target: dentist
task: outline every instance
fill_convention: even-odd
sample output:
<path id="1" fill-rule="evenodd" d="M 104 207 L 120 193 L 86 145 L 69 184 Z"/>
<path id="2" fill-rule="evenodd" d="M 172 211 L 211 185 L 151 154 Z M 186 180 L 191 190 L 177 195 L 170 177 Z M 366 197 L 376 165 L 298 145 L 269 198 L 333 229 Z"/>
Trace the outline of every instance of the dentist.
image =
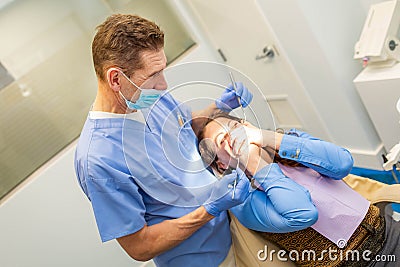
<path id="1" fill-rule="evenodd" d="M 166 67 L 166 57 L 164 53 L 164 34 L 156 24 L 138 16 L 117 14 L 110 16 L 98 28 L 92 44 L 92 56 L 98 83 L 97 95 L 80 136 L 75 155 L 75 168 L 80 186 L 91 202 L 100 235 L 103 242 L 116 239 L 129 256 L 140 261 L 154 260 L 157 266 L 235 266 L 231 250 L 231 238 L 226 210 L 242 203 L 249 194 L 249 181 L 239 169 L 216 183 L 214 177 L 206 170 L 195 173 L 173 165 L 164 152 L 163 140 L 175 140 L 179 134 L 179 144 L 184 144 L 183 148 L 174 147 L 172 155 L 197 153 L 197 144 L 196 137 L 191 127 L 181 127 L 188 122 L 194 126 L 201 123 L 201 117 L 208 117 L 219 112 L 227 112 L 239 106 L 238 96 L 243 106 L 248 105 L 253 95 L 239 82 L 235 92 L 230 85 L 218 99 L 203 111 L 194 112 L 174 99 L 166 90 L 167 86 L 163 71 Z M 200 188 L 196 181 L 207 181 L 212 185 L 206 194 L 194 194 L 189 188 Z M 235 194 L 232 194 L 232 183 L 236 180 L 237 184 Z M 170 114 L 179 114 L 178 120 Z"/>

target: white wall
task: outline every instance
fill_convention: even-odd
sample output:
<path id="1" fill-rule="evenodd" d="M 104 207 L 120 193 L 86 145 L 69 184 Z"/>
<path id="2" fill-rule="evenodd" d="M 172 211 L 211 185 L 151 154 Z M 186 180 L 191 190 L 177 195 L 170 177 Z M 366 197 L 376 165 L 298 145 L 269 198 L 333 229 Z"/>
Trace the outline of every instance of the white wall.
<path id="1" fill-rule="evenodd" d="M 285 0 L 281 1 L 267 0 L 256 0 L 288 56 L 304 86 L 323 120 L 334 142 L 350 149 L 356 160 L 356 166 L 375 168 L 380 168 L 381 142 L 354 86 L 353 80 L 362 70 L 361 64 L 353 59 L 353 48 L 360 35 L 370 4 L 377 1 L 357 0 L 349 1 L 343 0 L 331 1 L 311 0 L 307 1 L 297 0 Z"/>
<path id="2" fill-rule="evenodd" d="M 30 177 L 25 185 L 9 199 L 0 206 L 0 246 L 1 256 L 0 263 L 1 267 L 58 266 L 150 266 L 140 262 L 134 263 L 123 251 L 115 241 L 102 244 L 98 234 L 90 204 L 80 189 L 75 176 L 73 166 L 73 159 L 75 144 L 66 149 L 49 164 Z"/>

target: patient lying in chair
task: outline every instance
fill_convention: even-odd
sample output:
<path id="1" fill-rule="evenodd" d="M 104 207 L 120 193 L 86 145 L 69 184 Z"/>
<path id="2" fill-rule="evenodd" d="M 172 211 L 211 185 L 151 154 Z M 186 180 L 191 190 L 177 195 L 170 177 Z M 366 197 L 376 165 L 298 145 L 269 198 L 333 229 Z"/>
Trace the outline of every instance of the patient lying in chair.
<path id="1" fill-rule="evenodd" d="M 199 141 L 199 149 L 203 159 L 217 175 L 222 175 L 237 167 L 241 168 L 251 180 L 255 189 L 243 204 L 230 210 L 245 227 L 259 232 L 263 237 L 276 243 L 288 252 L 295 251 L 299 252 L 291 259 L 299 266 L 390 266 L 373 260 L 384 253 L 400 257 L 399 244 L 399 224 L 380 215 L 379 209 L 341 180 L 350 173 L 353 163 L 351 155 L 346 149 L 313 137 L 308 134 L 294 129 L 284 134 L 256 128 L 249 123 L 228 115 L 224 114 L 208 120 L 198 137 Z M 303 251 L 313 251 L 314 254 L 308 257 L 301 257 Z M 336 257 L 322 251 L 336 250 Z M 354 250 L 359 253 L 358 257 L 354 256 Z"/>

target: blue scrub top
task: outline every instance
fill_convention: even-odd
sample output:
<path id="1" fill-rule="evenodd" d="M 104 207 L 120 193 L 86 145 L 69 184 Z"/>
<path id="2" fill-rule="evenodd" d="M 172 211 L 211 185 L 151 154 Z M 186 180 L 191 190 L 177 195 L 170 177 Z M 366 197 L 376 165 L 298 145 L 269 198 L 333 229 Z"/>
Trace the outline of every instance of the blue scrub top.
<path id="1" fill-rule="evenodd" d="M 170 219 L 178 218 L 194 210 L 205 202 L 207 186 L 216 179 L 203 167 L 197 148 L 197 140 L 190 125 L 191 115 L 189 108 L 176 101 L 168 92 L 151 108 L 142 110 L 146 123 L 124 118 L 115 118 L 87 119 L 78 142 L 75 157 L 75 170 L 81 187 L 91 202 L 101 238 L 103 242 L 134 233 L 141 229 L 145 224 L 152 225 Z M 159 266 L 218 266 L 225 258 L 231 245 L 231 239 L 227 215 L 224 211 L 220 216 L 213 219 L 176 247 L 154 258 L 154 262 Z"/>

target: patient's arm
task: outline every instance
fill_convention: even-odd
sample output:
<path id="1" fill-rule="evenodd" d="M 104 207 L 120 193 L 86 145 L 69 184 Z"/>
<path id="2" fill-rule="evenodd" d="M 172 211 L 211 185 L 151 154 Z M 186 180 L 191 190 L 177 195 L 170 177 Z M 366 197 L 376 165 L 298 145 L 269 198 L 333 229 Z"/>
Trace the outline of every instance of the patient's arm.
<path id="1" fill-rule="evenodd" d="M 304 132 L 299 131 L 295 129 L 290 130 L 288 134 L 282 134 L 267 130 L 262 130 L 252 125 L 247 121 L 242 125 L 238 125 L 238 130 L 232 131 L 230 140 L 232 148 L 234 154 L 241 155 L 242 151 L 242 144 L 252 144 L 275 150 L 279 153 L 280 157 L 298 162 L 313 169 L 321 174 L 334 179 L 341 179 L 350 173 L 353 165 L 353 159 L 349 151 L 341 147 L 314 137 Z M 240 126 L 243 130 L 239 130 Z"/>
<path id="2" fill-rule="evenodd" d="M 349 151 L 332 143 L 318 139 L 306 133 L 293 129 L 289 133 L 283 136 L 279 151 L 279 155 L 283 158 L 293 160 L 313 169 L 321 174 L 334 179 L 341 179 L 349 174 L 353 166 L 353 159 Z"/>
<path id="3" fill-rule="evenodd" d="M 255 191 L 248 197 L 244 203 L 231 209 L 234 214 L 243 225 L 254 230 L 268 232 L 289 232 L 304 229 L 310 226 L 316 222 L 318 215 L 317 210 L 311 201 L 311 197 L 306 189 L 285 176 L 281 171 L 278 165 L 273 163 L 257 172 L 254 176 L 261 185 L 264 191 Z"/>

